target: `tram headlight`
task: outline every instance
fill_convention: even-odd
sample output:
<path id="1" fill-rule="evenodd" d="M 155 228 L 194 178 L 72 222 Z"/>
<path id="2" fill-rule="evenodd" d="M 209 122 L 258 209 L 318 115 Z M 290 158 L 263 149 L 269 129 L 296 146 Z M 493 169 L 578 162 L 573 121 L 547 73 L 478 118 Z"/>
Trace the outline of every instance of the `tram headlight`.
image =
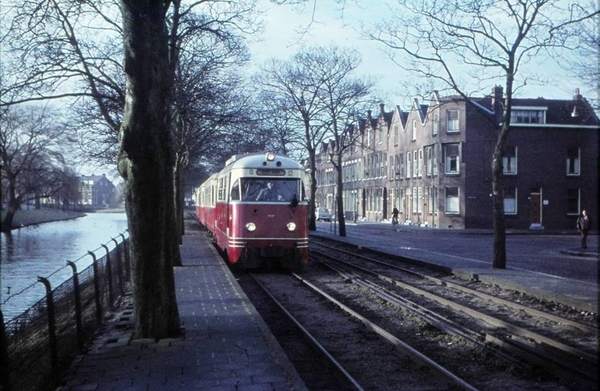
<path id="1" fill-rule="evenodd" d="M 287 227 L 288 231 L 292 232 L 295 231 L 296 227 L 296 223 L 292 222 L 289 222 L 287 225 Z"/>
<path id="2" fill-rule="evenodd" d="M 273 161 L 275 158 L 275 154 L 270 152 L 269 151 L 266 155 L 266 160 L 269 161 Z"/>
<path id="3" fill-rule="evenodd" d="M 247 222 L 245 226 L 248 231 L 251 232 L 255 231 L 256 230 L 256 226 L 255 223 L 251 222 Z"/>

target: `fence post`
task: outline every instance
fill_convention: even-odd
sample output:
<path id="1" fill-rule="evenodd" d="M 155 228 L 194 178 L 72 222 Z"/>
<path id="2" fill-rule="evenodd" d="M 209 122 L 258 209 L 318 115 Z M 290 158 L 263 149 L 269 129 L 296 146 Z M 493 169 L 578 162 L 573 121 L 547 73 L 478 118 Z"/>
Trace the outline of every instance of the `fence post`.
<path id="1" fill-rule="evenodd" d="M 119 245 L 116 239 L 112 237 L 112 240 L 115 244 L 115 248 L 117 256 L 117 270 L 118 276 L 119 290 L 119 294 L 122 295 L 125 293 L 123 279 L 122 260 L 122 256 L 121 254 L 122 250 Z"/>
<path id="2" fill-rule="evenodd" d="M 58 364 L 57 343 L 55 321 L 55 316 L 53 296 L 49 280 L 43 277 L 38 277 L 38 281 L 44 285 L 46 289 L 46 296 L 48 319 L 49 342 L 50 348 L 50 353 L 52 372 L 52 376 L 54 377 L 58 375 Z"/>
<path id="3" fill-rule="evenodd" d="M 78 348 L 83 351 L 83 335 L 82 316 L 81 305 L 80 290 L 78 278 L 77 268 L 74 262 L 67 261 L 67 265 L 71 267 L 73 272 L 73 280 L 75 307 L 75 314 L 76 326 L 77 340 Z"/>
<path id="4" fill-rule="evenodd" d="M 126 280 L 127 281 L 131 281 L 131 270 L 130 255 L 128 249 L 128 244 L 123 233 L 119 234 L 123 239 L 123 246 L 125 257 Z"/>
<path id="5" fill-rule="evenodd" d="M 4 391 L 11 391 L 10 380 L 10 372 L 8 352 L 8 342 L 5 329 L 3 314 L 0 308 L 0 388 Z"/>
<path id="6" fill-rule="evenodd" d="M 100 325 L 102 321 L 102 314 L 100 284 L 98 272 L 98 268 L 96 260 L 96 257 L 94 253 L 88 250 L 88 253 L 93 259 L 94 283 L 95 294 L 96 316 L 97 320 L 97 324 Z"/>
<path id="7" fill-rule="evenodd" d="M 100 245 L 105 249 L 106 253 L 106 263 L 108 278 L 109 301 L 110 308 L 112 309 L 115 302 L 113 291 L 112 270 L 111 262 L 110 257 L 110 252 L 108 248 L 105 244 Z"/>

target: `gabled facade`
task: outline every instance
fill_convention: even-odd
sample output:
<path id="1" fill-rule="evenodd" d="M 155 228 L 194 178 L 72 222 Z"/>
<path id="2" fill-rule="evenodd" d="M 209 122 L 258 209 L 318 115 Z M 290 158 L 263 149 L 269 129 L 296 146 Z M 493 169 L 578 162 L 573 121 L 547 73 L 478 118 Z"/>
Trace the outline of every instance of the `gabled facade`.
<path id="1" fill-rule="evenodd" d="M 376 118 L 368 110 L 366 120 L 359 122 L 360 142 L 344 159 L 343 171 L 345 218 L 373 221 L 389 219 L 394 205 L 400 209 L 400 223 L 430 227 L 453 228 L 492 228 L 492 180 L 491 159 L 502 114 L 502 87 L 494 87 L 490 96 L 467 102 L 457 97 L 441 97 L 435 92 L 426 106 L 414 100 L 410 110 L 404 111 L 397 106 L 387 113 L 382 103 Z M 506 150 L 503 158 L 506 225 L 507 229 L 574 229 L 577 216 L 584 207 L 593 216 L 598 214 L 598 142 L 599 120 L 587 101 L 577 92 L 571 100 L 515 99 Z M 324 144 L 319 154 L 317 169 L 317 205 L 333 209 L 335 172 L 328 160 L 327 150 L 335 146 Z"/>
<path id="2" fill-rule="evenodd" d="M 101 175 L 81 176 L 79 179 L 79 183 L 80 205 L 97 206 L 107 206 L 113 204 L 116 190 L 114 184 L 103 174 Z"/>

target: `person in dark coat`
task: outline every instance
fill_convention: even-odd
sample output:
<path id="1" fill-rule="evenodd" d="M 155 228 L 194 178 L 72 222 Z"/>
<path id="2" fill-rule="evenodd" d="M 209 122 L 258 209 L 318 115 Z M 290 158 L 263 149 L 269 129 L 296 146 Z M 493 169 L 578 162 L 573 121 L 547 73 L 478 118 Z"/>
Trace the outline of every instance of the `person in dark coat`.
<path id="1" fill-rule="evenodd" d="M 587 248 L 587 238 L 589 231 L 591 228 L 591 220 L 589 216 L 588 217 L 587 212 L 584 208 L 577 220 L 577 228 L 582 238 L 581 243 L 582 248 L 585 249 Z"/>
<path id="2" fill-rule="evenodd" d="M 392 213 L 393 219 L 392 217 L 392 222 L 394 225 L 399 223 L 398 222 L 399 210 L 394 206 Z"/>

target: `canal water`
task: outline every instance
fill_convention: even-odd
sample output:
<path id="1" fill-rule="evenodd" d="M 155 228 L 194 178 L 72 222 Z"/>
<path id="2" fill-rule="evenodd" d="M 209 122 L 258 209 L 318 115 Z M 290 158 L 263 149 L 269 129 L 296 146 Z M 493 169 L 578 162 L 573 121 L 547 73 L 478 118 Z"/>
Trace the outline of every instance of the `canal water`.
<path id="1" fill-rule="evenodd" d="M 100 257 L 106 254 L 103 244 L 110 250 L 116 248 L 112 238 L 116 238 L 119 244 L 122 240 L 121 233 L 127 238 L 127 221 L 125 213 L 90 213 L 83 217 L 21 228 L 10 233 L 2 233 L 0 259 L 0 304 L 5 322 L 20 314 L 45 296 L 45 290 L 42 284 L 36 281 L 38 276 L 49 278 L 53 289 L 72 276 L 72 268 L 66 265 L 66 261 L 75 262 L 79 273 L 92 263 L 92 256 L 86 255 L 90 250 Z"/>

